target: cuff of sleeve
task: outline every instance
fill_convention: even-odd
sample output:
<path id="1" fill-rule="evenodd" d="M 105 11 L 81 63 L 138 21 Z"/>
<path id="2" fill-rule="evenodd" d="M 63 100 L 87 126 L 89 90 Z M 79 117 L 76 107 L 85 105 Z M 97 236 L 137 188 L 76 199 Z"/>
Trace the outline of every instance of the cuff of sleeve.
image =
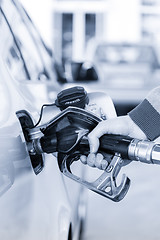
<path id="1" fill-rule="evenodd" d="M 135 124 L 139 126 L 139 127 L 145 134 L 149 140 L 153 140 L 160 136 L 160 115 L 150 103 L 147 99 L 144 99 L 142 103 L 141 103 L 135 108 L 130 112 L 128 114 L 130 117 L 135 123 Z"/>

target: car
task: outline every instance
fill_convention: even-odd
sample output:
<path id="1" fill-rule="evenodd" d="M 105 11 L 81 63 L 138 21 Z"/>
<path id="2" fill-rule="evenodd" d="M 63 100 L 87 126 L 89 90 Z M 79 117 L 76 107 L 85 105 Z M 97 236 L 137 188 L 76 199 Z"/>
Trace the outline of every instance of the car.
<path id="1" fill-rule="evenodd" d="M 86 50 L 85 61 L 92 64 L 98 76 L 98 81 L 92 81 L 92 79 L 84 81 L 72 81 L 73 84 L 81 84 L 87 89 L 91 91 L 97 90 L 101 91 L 105 91 L 112 99 L 116 107 L 118 115 L 124 115 L 138 104 L 143 100 L 150 90 L 159 85 L 160 69 L 159 57 L 158 53 L 158 49 L 150 43 L 140 42 L 135 43 L 125 42 L 108 42 L 100 40 L 92 39 L 88 43 Z"/>
<path id="2" fill-rule="evenodd" d="M 41 106 L 45 103 L 53 103 L 53 99 L 61 89 L 60 85 L 57 82 L 57 73 L 55 70 L 53 57 L 36 30 L 30 19 L 21 5 L 18 1 L 14 0 L 5 1 L 1 0 L 0 3 L 0 102 L 0 181 L 0 209 L 1 213 L 0 222 L 0 238 L 8 240 L 11 239 L 68 239 L 78 239 L 79 235 L 80 224 L 82 220 L 79 210 L 82 206 L 80 194 L 83 195 L 80 185 L 64 180 L 58 168 L 57 158 L 52 155 L 45 155 L 45 166 L 42 172 L 37 175 L 35 173 L 30 160 L 21 126 L 15 112 L 25 109 L 24 110 L 29 112 L 34 122 L 38 121 Z M 53 109 L 52 116 L 56 115 L 59 110 Z M 69 188 L 74 191 L 73 196 L 71 196 Z"/>
<path id="3" fill-rule="evenodd" d="M 132 108 L 144 98 L 151 89 L 155 87 L 159 84 L 159 80 L 160 72 L 159 73 L 160 66 L 158 57 L 157 52 L 154 47 L 150 44 L 141 42 L 143 43 L 103 43 L 97 46 L 95 52 L 94 58 L 94 62 L 97 67 L 101 82 L 106 85 L 106 89 L 110 89 L 114 94 L 114 98 L 117 104 L 118 109 L 118 103 L 124 106 L 130 104 Z M 116 93 L 117 95 L 119 99 L 116 99 Z"/>
<path id="4" fill-rule="evenodd" d="M 29 153 L 25 136 L 23 130 L 23 124 L 37 123 L 40 117 L 40 110 L 43 104 L 49 104 L 47 111 L 46 108 L 40 124 L 49 121 L 62 111 L 54 103 L 58 93 L 62 89 L 58 83 L 59 78 L 64 79 L 63 71 L 62 74 L 54 61 L 54 56 L 43 41 L 23 7 L 17 0 L 0 0 L 0 210 L 1 214 L 0 221 L 0 239 L 7 240 L 13 239 L 20 240 L 32 239 L 37 240 L 44 240 L 48 239 L 61 240 L 77 240 L 80 238 L 86 209 L 86 192 L 83 187 L 72 180 L 63 176 L 59 169 L 56 155 L 48 154 L 44 154 L 43 161 L 37 162 L 32 162 Z M 89 109 L 96 114 L 104 107 L 103 115 L 106 112 L 107 117 L 115 116 L 115 110 L 110 97 L 97 93 L 89 94 L 90 104 Z M 83 163 L 77 169 L 79 176 L 85 173 Z M 29 118 L 22 123 L 20 119 L 27 111 Z"/>

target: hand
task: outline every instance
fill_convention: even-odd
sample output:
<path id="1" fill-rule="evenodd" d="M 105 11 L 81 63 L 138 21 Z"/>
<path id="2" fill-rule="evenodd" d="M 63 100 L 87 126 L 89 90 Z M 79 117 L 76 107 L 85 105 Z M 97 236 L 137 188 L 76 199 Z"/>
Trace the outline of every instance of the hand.
<path id="1" fill-rule="evenodd" d="M 80 159 L 83 164 L 87 164 L 92 167 L 95 167 L 99 169 L 104 170 L 107 168 L 108 164 L 109 161 L 110 163 L 112 155 L 106 153 L 102 155 L 101 153 L 93 154 L 95 153 L 91 153 L 87 156 L 83 155 L 80 157 Z"/>
<path id="2" fill-rule="evenodd" d="M 95 153 L 98 151 L 99 145 L 99 139 L 102 135 L 107 134 L 114 134 L 128 136 L 134 138 L 143 139 L 147 139 L 146 135 L 143 132 L 132 120 L 127 114 L 126 116 L 122 116 L 111 119 L 105 120 L 106 121 L 101 121 L 93 130 L 89 135 L 88 133 L 88 139 L 90 147 L 90 153 Z"/>
<path id="3" fill-rule="evenodd" d="M 104 158 L 108 160 L 104 160 L 103 154 L 96 154 L 98 150 L 99 146 L 99 139 L 102 135 L 107 134 L 114 134 L 128 136 L 135 138 L 142 139 L 147 139 L 146 135 L 143 132 L 132 120 L 127 114 L 126 116 L 122 116 L 102 121 L 94 128 L 90 134 L 88 134 L 88 139 L 90 147 L 90 153 L 87 157 L 83 155 L 80 159 L 82 163 L 87 164 L 90 166 L 94 167 L 98 167 L 100 169 L 104 169 L 108 165 L 107 161 L 112 157 L 109 154 L 107 158 L 106 157 Z"/>

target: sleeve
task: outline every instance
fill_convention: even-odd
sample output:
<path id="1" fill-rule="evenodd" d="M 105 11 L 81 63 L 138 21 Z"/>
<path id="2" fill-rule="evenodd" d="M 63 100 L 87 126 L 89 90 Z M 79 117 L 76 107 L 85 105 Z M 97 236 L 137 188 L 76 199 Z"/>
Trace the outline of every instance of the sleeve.
<path id="1" fill-rule="evenodd" d="M 130 112 L 128 114 L 130 118 L 134 121 L 134 123 L 138 125 L 139 127 L 145 134 L 149 140 L 153 140 L 160 136 L 160 87 L 156 87 L 158 88 L 153 89 L 139 105 Z"/>

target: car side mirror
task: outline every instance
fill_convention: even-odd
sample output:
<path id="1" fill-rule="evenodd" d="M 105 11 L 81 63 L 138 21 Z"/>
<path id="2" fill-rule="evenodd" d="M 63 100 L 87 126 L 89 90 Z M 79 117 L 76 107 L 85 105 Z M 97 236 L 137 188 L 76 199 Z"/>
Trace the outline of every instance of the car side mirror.
<path id="1" fill-rule="evenodd" d="M 62 84 L 69 82 L 70 82 L 71 78 L 73 82 L 88 82 L 100 80 L 99 79 L 97 72 L 95 68 L 91 62 L 75 62 L 73 61 L 66 64 L 70 66 L 69 68 L 68 67 L 66 68 L 64 63 L 64 68 L 63 65 L 56 62 L 54 64 L 54 68 L 56 72 L 57 76 L 57 81 Z M 69 69 L 69 72 L 68 73 L 66 69 Z M 68 75 L 69 77 L 69 78 L 67 77 Z"/>
<path id="2" fill-rule="evenodd" d="M 74 82 L 81 81 L 89 82 L 92 81 L 97 81 L 99 79 L 98 76 L 97 72 L 95 68 L 91 62 L 71 62 L 72 77 Z"/>

